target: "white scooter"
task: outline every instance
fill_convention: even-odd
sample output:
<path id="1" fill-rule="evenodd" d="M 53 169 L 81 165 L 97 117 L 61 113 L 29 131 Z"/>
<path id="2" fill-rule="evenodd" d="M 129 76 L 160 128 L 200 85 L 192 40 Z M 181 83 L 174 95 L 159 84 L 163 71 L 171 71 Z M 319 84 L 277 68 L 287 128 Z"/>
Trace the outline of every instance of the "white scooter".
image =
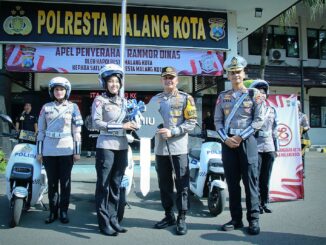
<path id="1" fill-rule="evenodd" d="M 217 142 L 212 142 L 208 141 L 203 143 L 200 148 L 191 148 L 189 152 L 190 185 L 190 191 L 200 198 L 204 197 L 208 197 L 208 208 L 211 214 L 215 216 L 219 215 L 224 210 L 226 202 L 226 190 L 227 186 L 224 180 L 224 171 L 222 159 L 221 154 L 221 144 Z M 207 137 L 214 138 L 218 138 L 217 133 L 211 130 L 207 130 Z M 206 141 L 202 135 L 189 134 L 189 136 L 197 137 L 202 139 L 202 141 Z"/>
<path id="2" fill-rule="evenodd" d="M 37 204 L 41 204 L 46 209 L 42 201 L 44 195 L 47 191 L 47 178 L 45 170 L 36 158 L 36 149 L 34 132 L 23 130 L 21 130 L 20 133 L 8 134 L 3 133 L 3 136 L 5 136 L 17 139 L 26 143 L 19 142 L 12 151 L 6 167 L 6 194 L 9 200 L 10 214 L 10 227 L 14 227 L 19 224 L 21 216 L 23 210 L 28 210 L 30 206 L 33 206 Z M 9 116 L 4 114 L 0 114 L 0 118 L 4 121 L 7 122 L 14 128 L 13 122 Z"/>

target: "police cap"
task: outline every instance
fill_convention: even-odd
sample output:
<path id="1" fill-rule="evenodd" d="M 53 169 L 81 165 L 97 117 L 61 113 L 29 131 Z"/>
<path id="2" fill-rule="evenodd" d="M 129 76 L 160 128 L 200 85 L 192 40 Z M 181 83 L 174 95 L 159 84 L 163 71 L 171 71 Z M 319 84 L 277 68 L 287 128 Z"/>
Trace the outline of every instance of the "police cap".
<path id="1" fill-rule="evenodd" d="M 166 67 L 164 67 L 162 68 L 161 77 L 163 77 L 169 75 L 176 77 L 177 76 L 177 72 L 175 68 L 170 66 Z"/>
<path id="2" fill-rule="evenodd" d="M 243 57 L 239 56 L 229 56 L 225 61 L 223 66 L 226 71 L 238 71 L 242 70 L 247 66 L 247 62 Z"/>

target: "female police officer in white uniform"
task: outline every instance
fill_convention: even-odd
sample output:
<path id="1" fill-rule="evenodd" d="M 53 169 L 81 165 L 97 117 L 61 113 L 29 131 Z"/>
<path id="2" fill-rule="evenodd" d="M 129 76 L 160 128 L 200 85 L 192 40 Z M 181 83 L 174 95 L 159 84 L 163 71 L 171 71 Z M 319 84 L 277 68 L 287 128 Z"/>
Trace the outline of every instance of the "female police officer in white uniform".
<path id="1" fill-rule="evenodd" d="M 50 212 L 50 216 L 44 221 L 48 224 L 54 222 L 58 217 L 58 210 L 60 207 L 60 221 L 67 224 L 69 220 L 67 213 L 71 189 L 71 173 L 73 162 L 80 159 L 81 143 L 81 127 L 83 123 L 78 106 L 68 100 L 71 90 L 71 84 L 65 77 L 55 77 L 49 81 L 49 94 L 53 101 L 46 104 L 42 107 L 38 121 L 39 129 L 37 139 L 37 146 L 38 160 L 43 161 L 46 171 L 48 179 L 48 193 Z M 60 180 L 60 195 L 59 193 L 58 184 Z"/>
<path id="2" fill-rule="evenodd" d="M 275 108 L 271 106 L 266 105 L 264 124 L 258 132 L 257 130 L 257 137 L 258 159 L 259 187 L 260 207 L 260 213 L 272 213 L 272 209 L 268 206 L 269 200 L 269 184 L 273 166 L 274 161 L 277 154 L 275 153 L 279 150 L 278 131 L 278 125 L 277 114 Z M 250 88 L 255 88 L 259 90 L 263 96 L 267 98 L 269 94 L 269 86 L 267 82 L 263 80 L 255 80 L 251 83 Z"/>
<path id="3" fill-rule="evenodd" d="M 101 87 L 107 91 L 95 98 L 92 107 L 92 116 L 93 126 L 100 131 L 96 146 L 96 161 L 97 181 L 95 199 L 96 197 L 96 207 L 98 222 L 101 233 L 110 236 L 115 236 L 119 233 L 123 233 L 127 231 L 126 229 L 121 227 L 117 220 L 117 210 L 119 199 L 119 187 L 126 167 L 128 163 L 127 155 L 128 153 L 128 144 L 126 136 L 126 130 L 135 130 L 137 125 L 132 122 L 125 122 L 126 112 L 126 101 L 119 96 L 119 91 L 122 85 L 123 72 L 120 66 L 113 64 L 108 64 L 101 69 L 99 73 L 99 80 Z"/>

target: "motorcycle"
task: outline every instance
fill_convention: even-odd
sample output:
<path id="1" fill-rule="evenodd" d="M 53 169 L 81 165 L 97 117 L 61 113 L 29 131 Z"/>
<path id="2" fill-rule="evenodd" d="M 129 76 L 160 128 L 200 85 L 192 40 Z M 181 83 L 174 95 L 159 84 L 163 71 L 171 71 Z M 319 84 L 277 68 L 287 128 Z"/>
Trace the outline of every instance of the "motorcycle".
<path id="1" fill-rule="evenodd" d="M 20 132 L 10 133 L 3 133 L 2 136 L 9 137 L 13 139 L 18 139 L 18 144 L 16 144 L 11 153 L 6 167 L 6 171 L 5 175 L 6 179 L 6 194 L 9 200 L 10 214 L 10 222 L 9 224 L 12 228 L 18 225 L 20 221 L 22 212 L 28 210 L 31 206 L 35 206 L 37 204 L 41 204 L 46 211 L 46 207 L 42 201 L 44 195 L 47 191 L 47 178 L 45 170 L 36 158 L 36 144 L 35 146 L 36 138 L 34 132 L 24 130 L 20 130 Z M 12 120 L 8 115 L 0 114 L 0 117 L 3 121 L 9 123 L 14 128 Z"/>
<path id="2" fill-rule="evenodd" d="M 199 138 L 205 143 L 202 143 L 200 148 L 191 148 L 189 152 L 190 185 L 190 189 L 193 194 L 200 198 L 204 197 L 208 197 L 208 208 L 211 215 L 216 216 L 222 213 L 225 207 L 226 201 L 226 190 L 227 186 L 225 182 L 224 170 L 223 165 L 221 153 L 221 144 L 217 142 L 213 141 L 205 141 L 205 137 L 201 134 L 190 134 L 188 135 Z M 216 132 L 208 129 L 206 133 L 208 138 L 219 138 Z"/>

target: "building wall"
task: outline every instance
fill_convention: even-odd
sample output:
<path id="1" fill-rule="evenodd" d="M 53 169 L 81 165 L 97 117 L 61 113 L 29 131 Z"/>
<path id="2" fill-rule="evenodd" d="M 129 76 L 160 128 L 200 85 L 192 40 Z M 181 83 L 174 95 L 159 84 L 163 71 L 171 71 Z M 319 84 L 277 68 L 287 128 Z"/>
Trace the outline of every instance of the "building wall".
<path id="1" fill-rule="evenodd" d="M 314 59 L 308 59 L 307 44 L 307 28 L 320 29 L 326 30 L 326 21 L 325 23 L 326 15 L 326 9 L 322 15 L 318 15 L 312 20 L 309 14 L 309 9 L 303 6 L 303 4 L 299 4 L 297 8 L 297 17 L 288 25 L 293 27 L 297 27 L 299 31 L 299 38 L 300 52 L 301 52 L 300 56 L 305 60 L 304 65 L 305 66 L 313 67 L 326 68 L 326 60 Z M 247 58 L 249 64 L 259 65 L 261 57 L 256 55 L 249 55 L 248 48 L 248 38 L 245 38 L 240 44 L 242 52 L 240 53 Z M 288 58 L 287 56 L 286 61 L 280 66 L 299 66 L 300 64 L 298 58 Z M 268 23 L 268 25 L 272 25 L 281 26 L 279 17 Z M 267 56 L 267 65 L 277 65 L 279 64 L 273 64 L 269 62 Z M 299 24 L 299 23 L 301 23 L 301 28 Z"/>
<path id="2" fill-rule="evenodd" d="M 294 27 L 298 27 L 299 35 L 299 39 L 300 55 L 305 61 L 303 63 L 304 66 L 320 68 L 326 68 L 326 60 L 314 59 L 308 59 L 307 42 L 307 28 L 320 29 L 326 30 L 326 9 L 322 15 L 317 14 L 315 19 L 312 19 L 309 14 L 309 10 L 302 4 L 297 4 L 297 17 L 288 25 Z M 310 137 L 313 145 L 326 145 L 326 128 L 311 128 L 309 132 Z M 238 44 L 239 48 L 242 52 L 241 53 L 247 60 L 249 64 L 259 65 L 261 57 L 256 55 L 249 55 L 248 38 L 246 38 Z M 326 85 L 325 88 L 313 88 L 306 90 L 305 88 L 304 101 L 304 109 L 305 113 L 309 116 L 309 100 L 310 96 L 316 96 L 325 97 L 326 93 Z M 301 92 L 301 87 L 281 87 L 271 86 L 271 94 L 297 94 L 299 97 Z M 300 62 L 298 58 L 286 58 L 285 62 L 281 64 L 273 64 L 269 62 L 267 56 L 267 65 L 282 66 L 293 66 L 298 67 L 300 66 Z M 280 25 L 280 18 L 277 18 L 267 24 L 272 25 Z"/>

